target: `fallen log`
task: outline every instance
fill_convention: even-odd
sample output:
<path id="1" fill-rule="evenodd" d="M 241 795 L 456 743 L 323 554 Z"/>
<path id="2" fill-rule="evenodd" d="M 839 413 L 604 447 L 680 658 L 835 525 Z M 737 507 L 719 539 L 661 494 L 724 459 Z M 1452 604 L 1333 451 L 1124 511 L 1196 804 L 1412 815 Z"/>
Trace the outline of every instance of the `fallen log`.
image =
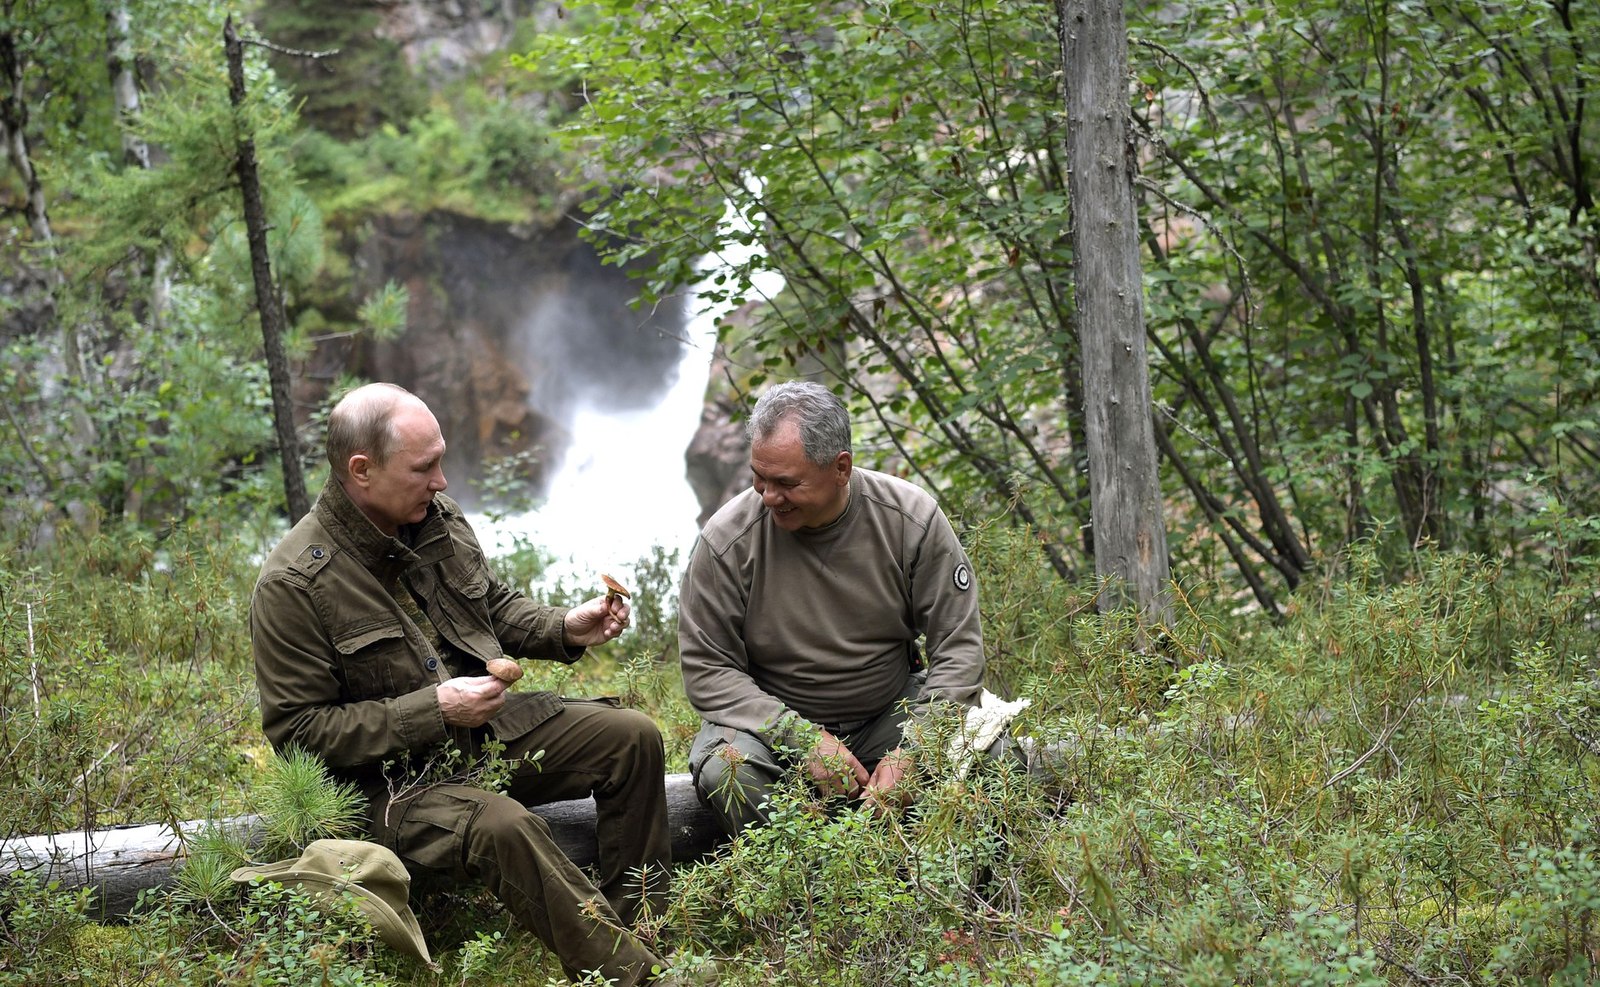
<path id="1" fill-rule="evenodd" d="M 173 880 L 185 857 L 188 841 L 209 827 L 241 835 L 249 842 L 260 829 L 259 816 L 241 816 L 222 819 L 119 827 L 90 831 L 21 837 L 0 842 L 0 881 L 19 873 L 30 873 L 47 882 L 56 880 L 65 889 L 92 888 L 96 896 L 89 916 L 100 920 L 126 916 L 132 911 L 141 892 L 165 887 Z M 711 852 L 724 838 L 714 819 L 697 798 L 689 774 L 669 774 L 665 780 L 674 862 L 691 862 Z M 582 868 L 598 862 L 593 798 L 536 805 L 532 810 L 546 820 L 559 847 Z"/>

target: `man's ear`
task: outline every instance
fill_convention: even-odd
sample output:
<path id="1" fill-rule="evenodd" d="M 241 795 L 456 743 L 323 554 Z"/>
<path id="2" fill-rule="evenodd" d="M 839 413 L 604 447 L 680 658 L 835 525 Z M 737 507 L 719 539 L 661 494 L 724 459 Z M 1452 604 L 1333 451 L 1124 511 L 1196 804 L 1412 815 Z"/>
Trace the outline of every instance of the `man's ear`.
<path id="1" fill-rule="evenodd" d="M 373 464 L 371 458 L 363 453 L 358 453 L 351 456 L 348 462 L 347 472 L 352 482 L 363 487 L 367 486 L 370 480 L 369 472 Z"/>
<path id="2" fill-rule="evenodd" d="M 847 485 L 853 466 L 853 459 L 850 451 L 842 451 L 836 457 L 833 465 L 836 483 L 840 486 Z"/>

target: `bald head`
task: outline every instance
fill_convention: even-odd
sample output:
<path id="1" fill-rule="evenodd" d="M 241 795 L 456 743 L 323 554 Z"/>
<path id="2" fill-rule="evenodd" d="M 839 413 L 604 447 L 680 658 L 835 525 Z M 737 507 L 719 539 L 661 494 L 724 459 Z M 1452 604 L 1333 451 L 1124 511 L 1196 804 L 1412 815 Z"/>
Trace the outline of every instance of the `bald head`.
<path id="1" fill-rule="evenodd" d="M 394 384 L 370 384 L 353 390 L 336 404 L 328 420 L 327 454 L 336 479 L 354 504 L 384 533 L 394 536 L 402 525 L 418 523 L 426 517 L 434 496 L 448 487 L 441 466 L 446 446 L 437 420 L 422 400 Z"/>
<path id="2" fill-rule="evenodd" d="M 402 387 L 388 383 L 371 383 L 348 392 L 335 406 L 329 415 L 326 445 L 326 454 L 335 477 L 342 482 L 348 480 L 350 458 L 363 453 L 378 465 L 386 463 L 394 450 L 396 439 L 393 421 L 397 412 L 403 407 L 427 407 L 421 400 Z"/>

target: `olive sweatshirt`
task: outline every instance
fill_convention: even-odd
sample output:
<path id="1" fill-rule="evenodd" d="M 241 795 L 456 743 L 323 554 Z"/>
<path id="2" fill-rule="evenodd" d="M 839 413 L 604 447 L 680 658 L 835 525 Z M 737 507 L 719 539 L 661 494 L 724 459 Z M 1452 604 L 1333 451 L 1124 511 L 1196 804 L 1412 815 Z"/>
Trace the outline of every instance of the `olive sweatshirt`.
<path id="1" fill-rule="evenodd" d="M 913 483 L 859 467 L 852 471 L 844 515 L 824 528 L 787 533 L 776 525 L 753 488 L 737 496 L 707 521 L 693 549 L 680 589 L 679 638 L 685 691 L 704 720 L 756 735 L 770 746 L 796 744 L 796 718 L 846 733 L 879 714 L 899 695 L 918 660 L 918 638 L 924 639 L 927 676 L 918 704 L 938 699 L 972 706 L 978 701 L 984 665 L 977 592 L 968 560 L 949 522 L 932 497 Z"/>

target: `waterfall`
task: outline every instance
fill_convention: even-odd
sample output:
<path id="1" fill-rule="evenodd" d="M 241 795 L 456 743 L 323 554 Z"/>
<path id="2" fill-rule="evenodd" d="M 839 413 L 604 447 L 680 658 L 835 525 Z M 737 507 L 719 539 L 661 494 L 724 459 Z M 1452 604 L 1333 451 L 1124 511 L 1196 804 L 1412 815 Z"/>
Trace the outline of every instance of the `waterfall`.
<path id="1" fill-rule="evenodd" d="M 679 567 L 685 562 L 698 532 L 696 521 L 700 508 L 686 477 L 685 452 L 699 424 L 716 340 L 716 322 L 728 312 L 732 303 L 706 301 L 700 289 L 718 275 L 760 253 L 760 246 L 733 246 L 719 255 L 707 255 L 698 266 L 701 281 L 689 294 L 681 357 L 674 380 L 655 407 L 630 410 L 607 408 L 591 401 L 579 406 L 571 423 L 571 443 L 550 482 L 548 495 L 540 506 L 524 514 L 493 520 L 478 514 L 470 519 L 490 555 L 510 550 L 518 535 L 552 555 L 554 561 L 533 591 L 536 598 L 543 591 L 561 588 L 574 603 L 587 591 L 600 592 L 599 573 L 609 573 L 629 585 L 640 560 L 657 550 L 678 553 Z M 755 295 L 771 299 L 781 287 L 783 278 L 772 271 L 757 271 L 753 278 Z M 733 228 L 751 226 L 730 204 L 723 222 Z"/>
<path id="2" fill-rule="evenodd" d="M 590 584 L 600 592 L 599 572 L 610 573 L 626 583 L 639 560 L 657 547 L 685 558 L 697 532 L 694 522 L 700 510 L 685 476 L 684 453 L 699 423 L 715 337 L 714 329 L 696 316 L 686 324 L 681 357 L 672 383 L 656 407 L 621 411 L 587 403 L 578 407 L 570 424 L 570 445 L 550 481 L 548 495 L 535 510 L 494 520 L 476 514 L 471 520 L 490 555 L 510 550 L 519 535 L 554 557 L 538 590 L 565 584 L 580 594 Z"/>

